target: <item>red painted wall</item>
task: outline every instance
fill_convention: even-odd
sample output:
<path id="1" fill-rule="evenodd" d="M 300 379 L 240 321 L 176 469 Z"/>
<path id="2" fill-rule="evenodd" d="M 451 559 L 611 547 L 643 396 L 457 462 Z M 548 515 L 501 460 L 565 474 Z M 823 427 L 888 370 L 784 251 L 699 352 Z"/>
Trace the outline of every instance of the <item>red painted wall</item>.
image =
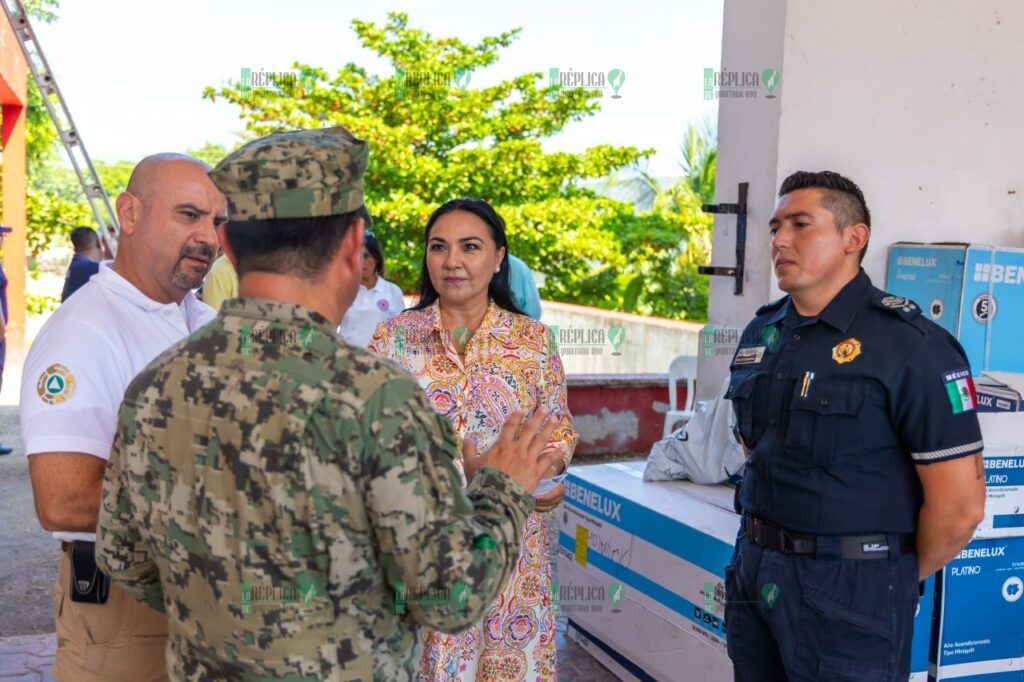
<path id="1" fill-rule="evenodd" d="M 646 456 L 654 442 L 660 439 L 663 429 L 666 409 L 669 401 L 667 374 L 661 375 L 571 375 L 567 376 L 568 404 L 581 437 L 575 455 L 630 452 Z M 686 383 L 682 381 L 678 387 L 677 405 L 685 404 Z"/>

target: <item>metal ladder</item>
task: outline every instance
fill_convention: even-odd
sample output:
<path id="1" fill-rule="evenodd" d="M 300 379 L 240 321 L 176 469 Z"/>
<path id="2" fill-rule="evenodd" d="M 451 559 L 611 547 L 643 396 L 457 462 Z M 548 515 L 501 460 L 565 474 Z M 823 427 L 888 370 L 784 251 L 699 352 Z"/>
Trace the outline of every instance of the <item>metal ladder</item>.
<path id="1" fill-rule="evenodd" d="M 37 85 L 62 143 L 70 159 L 100 229 L 100 235 L 112 254 L 116 254 L 119 226 L 115 213 L 74 123 L 69 110 L 40 47 L 26 10 L 21 0 L 0 0 L 0 4 L 10 23 L 27 61 L 33 79 Z"/>

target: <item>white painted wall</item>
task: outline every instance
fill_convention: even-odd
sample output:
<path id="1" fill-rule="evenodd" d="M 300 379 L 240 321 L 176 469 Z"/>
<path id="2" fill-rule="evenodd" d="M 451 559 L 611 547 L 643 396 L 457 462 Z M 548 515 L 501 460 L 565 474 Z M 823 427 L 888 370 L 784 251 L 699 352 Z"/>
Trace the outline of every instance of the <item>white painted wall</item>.
<path id="1" fill-rule="evenodd" d="M 754 70 L 777 67 L 782 73 L 776 100 L 722 100 L 719 110 L 718 201 L 732 200 L 736 181 L 751 181 L 747 292 L 735 298 L 725 277 L 713 282 L 709 315 L 713 324 L 743 327 L 755 308 L 778 294 L 768 262 L 767 222 L 780 180 L 795 170 L 837 169 L 862 187 L 872 214 L 872 238 L 864 266 L 877 286 L 884 288 L 887 246 L 895 241 L 968 241 L 1010 246 L 1024 246 L 1024 85 L 1024 4 L 1010 0 L 919 2 L 820 0 L 725 0 L 723 68 Z M 734 218 L 717 218 L 713 243 L 715 264 L 732 264 Z M 702 386 L 715 386 L 727 370 L 727 359 L 717 357 L 701 363 Z"/>
<path id="2" fill-rule="evenodd" d="M 561 355 L 566 374 L 667 374 L 670 361 L 678 355 L 697 355 L 699 351 L 701 324 L 641 316 L 558 302 L 542 301 L 542 322 L 548 325 L 559 325 L 563 338 L 570 339 L 577 330 L 584 336 L 596 340 L 583 346 L 562 342 Z M 608 331 L 615 326 L 623 328 L 623 339 L 617 348 L 610 343 Z M 596 343 L 603 334 L 604 343 Z"/>
<path id="3" fill-rule="evenodd" d="M 671 360 L 680 355 L 697 355 L 704 352 L 701 337 L 702 324 L 629 314 L 572 304 L 541 300 L 542 322 L 548 326 L 557 325 L 566 332 L 565 338 L 569 340 L 576 329 L 591 341 L 583 344 L 567 343 L 560 350 L 566 374 L 667 374 Z M 624 334 L 617 348 L 611 343 L 609 333 L 612 327 L 622 327 Z M 405 306 L 413 305 L 417 297 L 405 295 Z M 597 342 L 603 335 L 604 343 Z"/>

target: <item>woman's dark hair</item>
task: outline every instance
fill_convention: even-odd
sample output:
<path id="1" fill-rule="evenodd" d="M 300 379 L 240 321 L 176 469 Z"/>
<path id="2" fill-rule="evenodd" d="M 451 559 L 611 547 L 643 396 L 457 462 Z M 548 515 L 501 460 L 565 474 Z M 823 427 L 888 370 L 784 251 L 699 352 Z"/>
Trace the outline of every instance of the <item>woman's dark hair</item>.
<path id="1" fill-rule="evenodd" d="M 427 246 L 432 228 L 439 218 L 449 213 L 460 211 L 471 213 L 477 216 L 486 224 L 497 249 L 505 248 L 505 254 L 501 262 L 499 271 L 492 277 L 488 291 L 489 297 L 500 307 L 513 313 L 524 314 L 515 302 L 510 283 L 508 247 L 504 221 L 488 203 L 482 200 L 473 198 L 459 198 L 447 202 L 435 210 L 430 217 L 426 226 L 424 236 L 424 252 L 420 280 L 417 288 L 418 302 L 409 309 L 420 310 L 430 306 L 440 297 L 432 283 L 427 265 Z"/>
<path id="2" fill-rule="evenodd" d="M 379 240 L 372 231 L 368 230 L 364 232 L 364 246 L 376 262 L 375 267 L 375 271 L 378 276 L 382 276 L 385 274 L 384 257 L 381 244 Z"/>

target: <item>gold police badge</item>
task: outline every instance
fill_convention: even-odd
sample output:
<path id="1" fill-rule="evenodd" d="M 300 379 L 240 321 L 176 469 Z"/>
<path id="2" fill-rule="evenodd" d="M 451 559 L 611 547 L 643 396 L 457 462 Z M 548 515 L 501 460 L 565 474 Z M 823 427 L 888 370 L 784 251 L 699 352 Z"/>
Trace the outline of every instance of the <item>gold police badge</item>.
<path id="1" fill-rule="evenodd" d="M 74 375 L 64 366 L 58 363 L 49 366 L 41 375 L 37 383 L 37 393 L 44 402 L 51 405 L 61 404 L 73 396 L 76 386 Z"/>
<path id="2" fill-rule="evenodd" d="M 832 350 L 832 359 L 839 364 L 844 364 L 852 361 L 858 357 L 861 353 L 861 344 L 856 338 L 849 338 L 836 345 Z"/>

